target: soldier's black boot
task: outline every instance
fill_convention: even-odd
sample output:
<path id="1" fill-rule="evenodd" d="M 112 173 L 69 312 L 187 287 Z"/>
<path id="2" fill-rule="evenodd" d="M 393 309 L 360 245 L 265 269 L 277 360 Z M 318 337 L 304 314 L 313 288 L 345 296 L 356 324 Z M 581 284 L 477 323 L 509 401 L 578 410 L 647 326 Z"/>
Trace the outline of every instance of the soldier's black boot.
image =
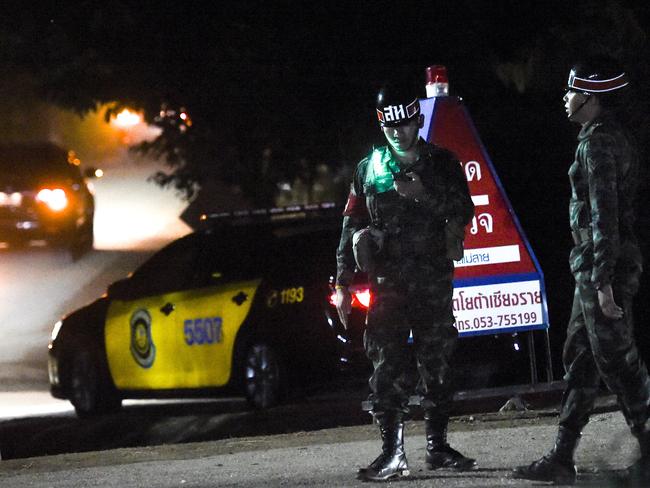
<path id="1" fill-rule="evenodd" d="M 577 471 L 574 460 L 574 454 L 580 438 L 580 433 L 575 432 L 560 425 L 554 447 L 546 454 L 541 458 L 526 466 L 520 466 L 514 469 L 513 476 L 516 478 L 527 479 L 537 481 L 553 482 L 556 484 L 574 484 L 577 476 Z"/>
<path id="2" fill-rule="evenodd" d="M 650 432 L 645 432 L 645 431 L 635 436 L 637 436 L 640 448 L 640 452 L 641 456 L 634 464 L 627 468 L 625 475 L 625 486 L 636 487 L 646 487 L 650 486 Z"/>
<path id="3" fill-rule="evenodd" d="M 403 436 L 404 424 L 401 420 L 397 422 L 381 422 L 380 429 L 382 441 L 382 452 L 368 467 L 360 469 L 358 473 L 358 477 L 363 480 L 382 481 L 395 477 L 406 476 L 410 474 L 407 460 L 404 448 L 404 440 Z"/>
<path id="4" fill-rule="evenodd" d="M 447 442 L 447 434 L 448 418 L 425 414 L 426 440 L 427 440 L 425 462 L 428 469 L 433 470 L 441 468 L 449 468 L 461 471 L 472 469 L 476 466 L 476 460 L 471 458 L 466 457 L 456 450 L 451 447 Z"/>

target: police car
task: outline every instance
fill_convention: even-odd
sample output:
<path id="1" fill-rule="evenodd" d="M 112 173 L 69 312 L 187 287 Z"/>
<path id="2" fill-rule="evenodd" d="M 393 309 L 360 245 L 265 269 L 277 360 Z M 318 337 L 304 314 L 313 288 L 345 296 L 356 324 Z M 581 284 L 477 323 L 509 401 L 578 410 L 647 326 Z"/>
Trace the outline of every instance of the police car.
<path id="1" fill-rule="evenodd" d="M 226 394 L 244 395 L 255 408 L 268 408 L 280 402 L 297 389 L 307 385 L 319 385 L 340 373 L 366 379 L 370 368 L 362 347 L 365 316 L 371 297 L 364 274 L 358 274 L 352 288 L 352 310 L 347 331 L 342 328 L 334 304 L 335 250 L 339 241 L 342 208 L 331 203 L 210 215 L 204 219 L 205 228 L 177 240 L 155 254 L 127 278 L 112 284 L 101 298 L 56 322 L 49 347 L 49 379 L 53 397 L 70 400 L 79 416 L 89 416 L 118 410 L 125 398 L 215 397 Z M 461 339 L 455 357 L 456 387 L 470 389 L 525 383 L 529 372 L 527 346 L 516 333 Z"/>
<path id="2" fill-rule="evenodd" d="M 344 332 L 331 302 L 331 278 L 335 269 L 334 255 L 340 232 L 341 208 L 329 204 L 213 215 L 204 219 L 205 228 L 177 240 L 155 254 L 127 278 L 110 285 L 105 295 L 89 305 L 70 314 L 55 325 L 49 347 L 49 375 L 52 396 L 70 400 L 80 417 L 119 409 L 123 398 L 214 396 L 224 393 L 242 393 L 255 407 L 264 408 L 277 404 L 296 386 L 326 379 L 343 369 L 361 353 L 361 320 L 357 331 Z M 357 291 L 357 309 L 367 297 L 367 289 Z"/>

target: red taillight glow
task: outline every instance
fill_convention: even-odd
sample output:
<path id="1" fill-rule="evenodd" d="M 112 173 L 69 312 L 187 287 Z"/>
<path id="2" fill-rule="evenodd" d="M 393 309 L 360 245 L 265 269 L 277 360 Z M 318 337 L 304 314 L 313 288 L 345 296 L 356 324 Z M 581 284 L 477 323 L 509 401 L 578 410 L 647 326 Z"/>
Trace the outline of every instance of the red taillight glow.
<path id="1" fill-rule="evenodd" d="M 359 306 L 366 309 L 369 307 L 371 299 L 370 289 L 363 289 L 365 290 L 360 290 L 353 292 L 353 307 L 356 301 Z"/>
<path id="2" fill-rule="evenodd" d="M 371 298 L 371 294 L 369 289 L 360 289 L 352 291 L 352 307 L 357 308 L 364 309 L 368 309 L 370 304 Z M 329 303 L 333 306 L 335 306 L 336 293 L 335 291 L 330 294 L 329 299 Z"/>
<path id="3" fill-rule="evenodd" d="M 44 189 L 40 190 L 36 196 L 37 201 L 45 204 L 53 211 L 57 212 L 65 209 L 68 204 L 68 199 L 64 190 L 59 188 L 53 189 Z"/>

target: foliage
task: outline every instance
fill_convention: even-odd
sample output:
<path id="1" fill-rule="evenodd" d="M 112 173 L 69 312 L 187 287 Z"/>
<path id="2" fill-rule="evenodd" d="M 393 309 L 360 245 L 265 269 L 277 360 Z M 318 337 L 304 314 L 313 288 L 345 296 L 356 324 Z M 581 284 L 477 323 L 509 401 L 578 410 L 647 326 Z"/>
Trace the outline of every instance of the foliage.
<path id="1" fill-rule="evenodd" d="M 609 51 L 640 66 L 646 43 L 641 21 L 647 18 L 647 8 L 612 0 L 605 2 L 526 1 L 502 0 L 494 2 L 402 2 L 382 12 L 375 2 L 167 2 L 88 1 L 5 5 L 0 20 L 0 59 L 10 70 L 30 76 L 42 98 L 83 114 L 109 102 L 115 111 L 124 106 L 144 111 L 147 121 L 163 129 L 156 141 L 142 144 L 137 150 L 164 158 L 171 172 L 155 175 L 157 183 L 175 187 L 191 197 L 202 181 L 218 180 L 237 187 L 257 204 L 270 203 L 279 181 L 288 180 L 303 169 L 326 163 L 333 167 L 354 164 L 380 137 L 372 116 L 374 92 L 382 81 L 398 72 L 422 76 L 425 65 L 436 63 L 448 64 L 453 92 L 463 94 L 480 114 L 492 110 L 507 139 L 509 108 L 493 105 L 516 94 L 530 110 L 548 110 L 549 100 L 555 103 L 573 58 L 588 49 Z M 181 112 L 189 115 L 189 121 L 180 119 Z"/>

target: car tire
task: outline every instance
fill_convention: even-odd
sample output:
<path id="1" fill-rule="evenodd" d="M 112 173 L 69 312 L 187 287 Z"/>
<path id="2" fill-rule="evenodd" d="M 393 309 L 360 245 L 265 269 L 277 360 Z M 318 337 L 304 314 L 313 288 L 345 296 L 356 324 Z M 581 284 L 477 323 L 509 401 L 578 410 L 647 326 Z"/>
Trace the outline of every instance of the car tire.
<path id="1" fill-rule="evenodd" d="M 76 414 L 81 418 L 85 418 L 117 411 L 121 408 L 121 399 L 112 388 L 102 376 L 95 354 L 89 349 L 77 351 L 71 359 L 70 368 L 70 388 L 69 399 L 75 409 Z"/>
<path id="2" fill-rule="evenodd" d="M 30 243 L 30 239 L 28 237 L 22 236 L 17 236 L 19 237 L 14 237 L 10 239 L 7 243 L 8 243 L 9 247 L 15 250 L 20 250 L 24 249 L 28 247 Z"/>
<path id="3" fill-rule="evenodd" d="M 65 250 L 69 251 L 74 245 L 75 238 L 75 234 L 69 230 L 65 231 L 53 236 L 49 237 L 47 241 L 50 247 L 54 249 L 61 250 Z"/>
<path id="4" fill-rule="evenodd" d="M 248 349 L 244 358 L 243 375 L 244 390 L 247 401 L 255 408 L 264 409 L 277 405 L 284 399 L 286 383 L 285 372 L 281 359 L 273 348 L 265 343 L 254 343 Z"/>
<path id="5" fill-rule="evenodd" d="M 73 260 L 76 260 L 80 258 L 85 254 L 93 249 L 94 245 L 94 228 L 93 221 L 91 220 L 77 231 L 71 241 L 69 247 L 69 251 Z"/>

